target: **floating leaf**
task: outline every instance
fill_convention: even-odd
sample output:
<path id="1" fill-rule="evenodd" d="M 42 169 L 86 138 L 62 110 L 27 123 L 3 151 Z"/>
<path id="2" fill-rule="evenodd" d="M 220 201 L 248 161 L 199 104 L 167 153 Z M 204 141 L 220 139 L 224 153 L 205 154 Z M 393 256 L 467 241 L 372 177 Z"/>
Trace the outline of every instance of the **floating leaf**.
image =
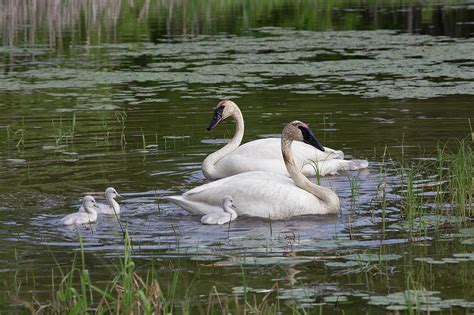
<path id="1" fill-rule="evenodd" d="M 343 256 L 341 257 L 348 260 L 358 261 L 369 262 L 390 261 L 393 260 L 397 260 L 401 258 L 401 256 L 397 254 L 388 254 L 384 255 L 374 254 L 352 254 Z"/>
<path id="2" fill-rule="evenodd" d="M 348 300 L 347 296 L 328 296 L 323 298 L 326 303 L 332 303 L 347 302 Z"/>
<path id="3" fill-rule="evenodd" d="M 358 266 L 361 264 L 356 261 L 347 261 L 345 262 L 326 262 L 325 265 L 329 267 L 342 268 L 346 268 Z"/>
<path id="4" fill-rule="evenodd" d="M 463 244 L 468 245 L 474 245 L 474 238 L 469 238 L 471 239 L 466 239 L 460 242 Z"/>
<path id="5" fill-rule="evenodd" d="M 297 257 L 237 257 L 230 260 L 217 262 L 216 265 L 223 266 L 229 266 L 250 265 L 292 265 L 308 263 L 313 261 L 313 258 Z"/>

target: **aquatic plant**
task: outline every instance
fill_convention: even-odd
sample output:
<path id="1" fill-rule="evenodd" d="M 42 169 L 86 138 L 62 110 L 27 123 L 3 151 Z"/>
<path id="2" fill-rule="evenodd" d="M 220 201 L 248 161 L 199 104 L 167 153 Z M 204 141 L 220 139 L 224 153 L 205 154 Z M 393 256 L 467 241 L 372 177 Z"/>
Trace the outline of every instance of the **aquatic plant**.
<path id="1" fill-rule="evenodd" d="M 115 112 L 116 119 L 119 125 L 120 135 L 120 143 L 122 150 L 124 150 L 127 143 L 125 132 L 126 126 L 127 113 L 124 111 L 120 112 Z"/>
<path id="2" fill-rule="evenodd" d="M 422 160 L 415 163 L 401 165 L 399 173 L 403 183 L 400 187 L 402 222 L 396 224 L 408 233 L 410 239 L 427 236 L 428 228 L 438 230 L 440 226 L 448 224 L 467 224 L 472 213 L 473 195 L 474 156 L 470 142 L 466 139 L 454 140 L 438 145 L 436 161 L 426 161 Z"/>
<path id="3" fill-rule="evenodd" d="M 65 141 L 65 145 L 73 144 L 76 128 L 76 114 L 74 111 L 71 119 L 66 126 L 63 122 L 62 114 L 59 118 L 59 122 L 57 122 L 53 119 L 51 120 L 54 133 L 55 142 L 56 148 L 64 144 Z"/>
<path id="4" fill-rule="evenodd" d="M 82 239 L 79 235 L 80 249 L 69 267 L 62 267 L 56 261 L 56 268 L 59 272 L 59 282 L 53 268 L 51 277 L 52 285 L 51 289 L 52 293 L 51 300 L 45 303 L 34 300 L 20 302 L 34 314 L 82 314 L 90 312 L 97 314 L 173 314 L 178 311 L 183 314 L 194 314 L 196 310 L 196 302 L 199 306 L 199 297 L 193 297 L 194 286 L 199 276 L 199 269 L 192 280 L 186 283 L 183 295 L 177 295 L 187 275 L 178 271 L 174 272 L 171 280 L 164 289 L 159 283 L 156 262 L 145 273 L 139 271 L 133 259 L 133 249 L 130 237 L 126 229 L 125 234 L 123 255 L 118 261 L 116 273 L 106 286 L 94 284 L 87 267 Z M 278 286 L 276 282 L 263 298 L 257 298 L 248 285 L 248 279 L 244 266 L 240 265 L 243 285 L 242 296 L 237 292 L 232 293 L 233 298 L 229 298 L 228 294 L 218 292 L 217 287 L 212 284 L 206 302 L 206 310 L 199 313 L 210 314 L 215 314 L 234 312 L 238 314 L 274 314 L 280 311 L 280 305 L 271 298 L 272 293 L 278 292 Z M 290 314 L 307 314 L 301 309 L 292 305 Z M 18 298 L 21 285 L 16 284 L 15 288 Z M 76 262 L 79 254 L 79 264 Z M 14 277 L 18 280 L 18 274 Z"/>

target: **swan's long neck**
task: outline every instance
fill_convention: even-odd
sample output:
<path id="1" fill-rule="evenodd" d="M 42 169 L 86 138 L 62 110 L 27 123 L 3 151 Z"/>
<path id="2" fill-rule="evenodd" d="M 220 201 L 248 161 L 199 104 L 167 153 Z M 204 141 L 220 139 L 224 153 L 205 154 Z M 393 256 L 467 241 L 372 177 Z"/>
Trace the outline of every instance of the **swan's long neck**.
<path id="1" fill-rule="evenodd" d="M 108 195 L 106 197 L 108 203 L 113 209 L 116 215 L 120 213 L 120 205 L 116 202 L 112 196 Z"/>
<path id="2" fill-rule="evenodd" d="M 287 170 L 289 173 L 296 186 L 311 193 L 325 203 L 329 210 L 338 211 L 340 203 L 338 196 L 330 189 L 315 184 L 310 181 L 304 176 L 300 170 L 296 165 L 294 161 L 291 147 L 292 141 L 283 135 L 281 140 L 282 152 L 283 157 Z"/>
<path id="3" fill-rule="evenodd" d="M 236 130 L 234 135 L 230 142 L 220 149 L 206 157 L 202 164 L 202 169 L 204 174 L 206 178 L 210 178 L 214 179 L 220 177 L 215 166 L 216 163 L 223 157 L 238 148 L 243 138 L 244 132 L 244 122 L 242 114 L 239 108 L 235 107 L 232 115 L 231 116 L 234 120 L 236 124 Z"/>
<path id="4" fill-rule="evenodd" d="M 231 216 L 231 220 L 237 218 L 238 215 L 237 214 L 235 210 L 231 207 L 227 205 L 224 205 L 223 207 L 224 211 L 230 214 Z"/>

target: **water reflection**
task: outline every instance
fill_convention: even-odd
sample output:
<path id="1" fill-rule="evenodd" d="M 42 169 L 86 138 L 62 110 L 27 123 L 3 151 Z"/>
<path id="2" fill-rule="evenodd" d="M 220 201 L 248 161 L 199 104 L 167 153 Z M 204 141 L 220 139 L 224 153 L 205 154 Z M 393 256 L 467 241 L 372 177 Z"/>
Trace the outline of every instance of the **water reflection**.
<path id="1" fill-rule="evenodd" d="M 474 11 L 470 2 L 458 1 L 435 1 L 422 5 L 418 2 L 353 1 L 349 0 L 328 3 L 324 1 L 290 1 L 286 0 L 249 2 L 244 0 L 230 2 L 212 1 L 172 1 L 129 0 L 71 1 L 52 0 L 30 1 L 18 1 L 0 0 L 0 35 L 4 46 L 32 46 L 45 45 L 51 48 L 56 48 L 59 52 L 66 53 L 75 45 L 95 45 L 104 43 L 137 42 L 148 41 L 157 42 L 169 36 L 184 35 L 215 34 L 223 32 L 231 34 L 241 34 L 250 32 L 254 28 L 274 25 L 319 31 L 338 30 L 358 30 L 391 29 L 412 33 L 458 37 L 471 37 L 474 32 Z"/>

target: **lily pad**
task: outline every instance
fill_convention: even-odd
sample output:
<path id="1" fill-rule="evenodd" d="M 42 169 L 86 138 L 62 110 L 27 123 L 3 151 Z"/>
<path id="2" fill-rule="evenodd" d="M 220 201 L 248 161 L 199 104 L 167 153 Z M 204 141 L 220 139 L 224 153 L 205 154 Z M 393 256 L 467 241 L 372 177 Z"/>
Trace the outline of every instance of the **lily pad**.
<path id="1" fill-rule="evenodd" d="M 386 261 L 397 260 L 401 258 L 401 256 L 397 254 L 388 254 L 384 255 L 374 254 L 352 254 L 348 255 L 342 256 L 342 258 L 349 260 L 367 262 L 373 262 Z"/>
<path id="2" fill-rule="evenodd" d="M 324 301 L 327 303 L 334 303 L 347 302 L 348 300 L 347 296 L 341 296 L 335 295 L 337 296 L 330 296 L 324 297 Z"/>
<path id="3" fill-rule="evenodd" d="M 460 228 L 459 233 L 470 236 L 474 236 L 474 228 L 463 228 L 465 229 L 461 229 Z"/>
<path id="4" fill-rule="evenodd" d="M 213 255 L 194 255 L 189 259 L 197 261 L 216 261 L 222 258 L 222 257 L 217 256 Z"/>
<path id="5" fill-rule="evenodd" d="M 402 311 L 410 308 L 416 310 L 430 312 L 438 311 L 456 306 L 468 308 L 472 306 L 474 303 L 459 299 L 443 300 L 437 296 L 440 292 L 438 291 L 414 290 L 407 290 L 405 291 L 392 293 L 385 296 L 376 295 L 376 296 L 365 297 L 364 299 L 368 300 L 368 304 L 372 305 L 385 306 L 387 310 L 396 311 Z"/>
<path id="6" fill-rule="evenodd" d="M 358 266 L 360 265 L 360 263 L 356 261 L 348 261 L 344 262 L 326 262 L 325 265 L 329 267 L 340 268 L 348 268 Z"/>
<path id="7" fill-rule="evenodd" d="M 463 244 L 468 245 L 474 245 L 474 238 L 469 238 L 471 239 L 466 239 L 460 242 Z"/>
<path id="8" fill-rule="evenodd" d="M 251 265 L 294 265 L 308 263 L 313 261 L 313 258 L 297 257 L 236 257 L 232 259 L 225 261 L 217 262 L 216 265 L 223 266 L 230 266 Z"/>

